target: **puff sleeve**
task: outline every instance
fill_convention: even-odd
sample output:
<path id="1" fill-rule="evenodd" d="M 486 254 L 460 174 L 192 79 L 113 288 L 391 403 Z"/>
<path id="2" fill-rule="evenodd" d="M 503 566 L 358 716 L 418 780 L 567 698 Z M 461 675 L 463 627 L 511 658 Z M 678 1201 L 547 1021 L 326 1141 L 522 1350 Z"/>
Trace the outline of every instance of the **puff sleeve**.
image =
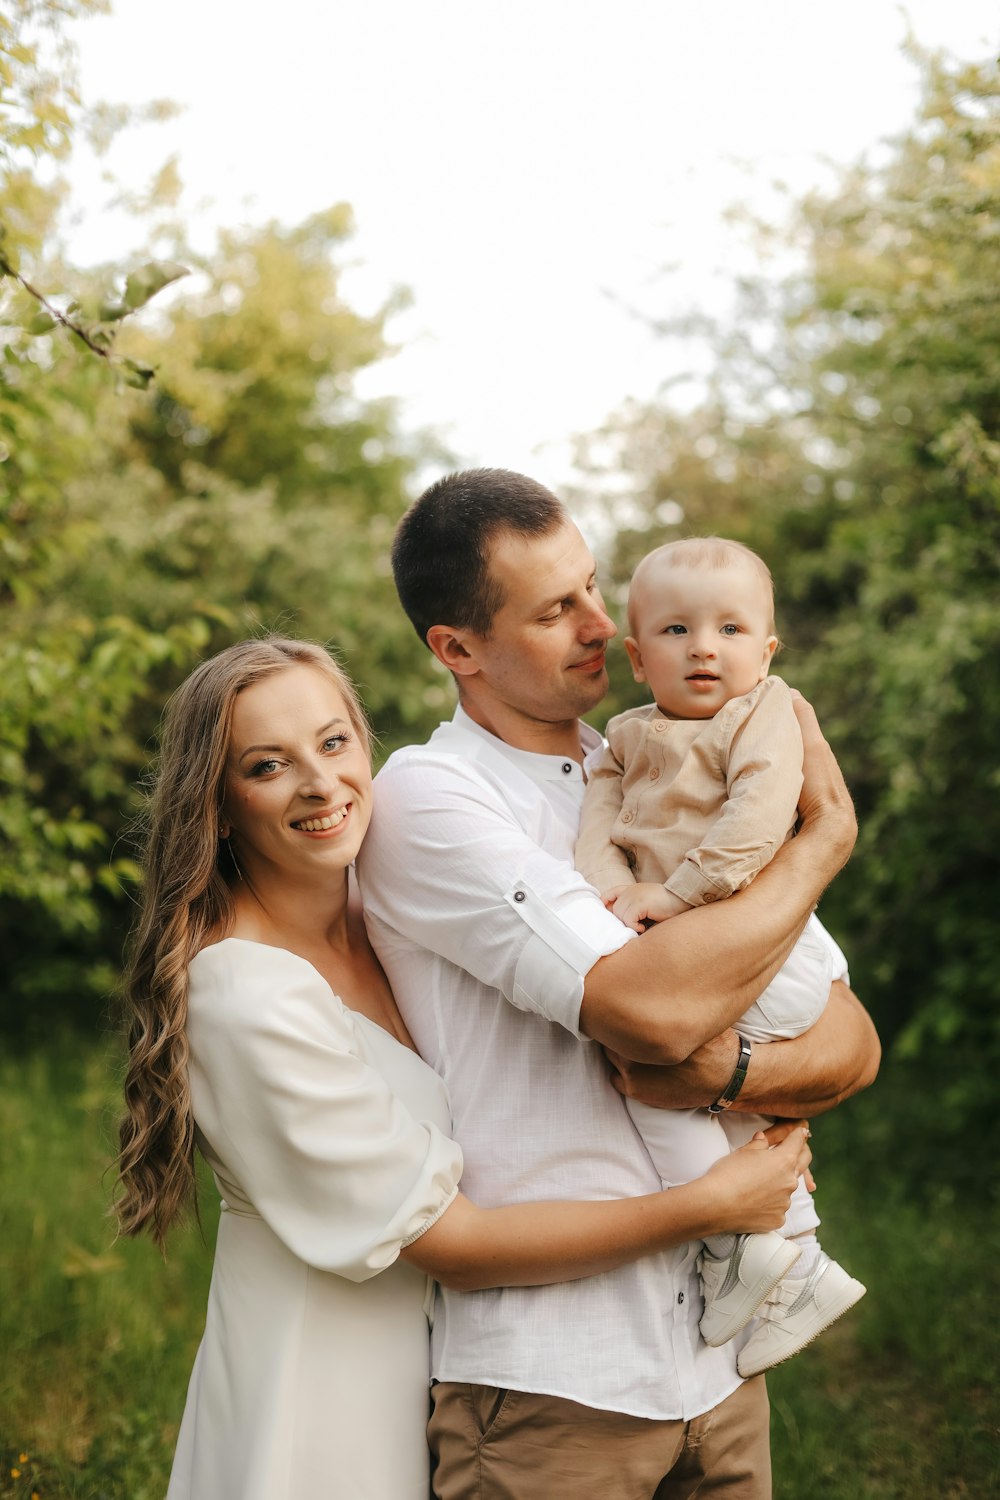
<path id="1" fill-rule="evenodd" d="M 360 1283 L 384 1269 L 439 1217 L 457 1193 L 462 1164 L 460 1148 L 433 1121 L 415 1118 L 367 1059 L 359 1025 L 311 964 L 283 950 L 231 939 L 200 952 L 190 966 L 188 1027 L 191 1089 L 197 1127 L 227 1205 L 238 1212 L 257 1213 L 292 1253 L 308 1264 Z M 426 1066 L 403 1048 L 402 1066 L 419 1070 Z M 426 1084 L 441 1087 L 430 1075 Z"/>

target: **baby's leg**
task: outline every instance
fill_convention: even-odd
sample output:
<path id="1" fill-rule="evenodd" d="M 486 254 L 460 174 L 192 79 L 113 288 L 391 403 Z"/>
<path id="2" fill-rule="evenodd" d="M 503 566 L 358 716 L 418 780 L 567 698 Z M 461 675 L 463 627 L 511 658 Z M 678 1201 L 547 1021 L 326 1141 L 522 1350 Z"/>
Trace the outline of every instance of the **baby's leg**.
<path id="1" fill-rule="evenodd" d="M 710 1345 L 722 1345 L 743 1328 L 797 1258 L 798 1250 L 777 1234 L 730 1234 L 708 1236 L 699 1264 L 705 1305 L 700 1322 L 701 1334 Z M 627 1104 L 665 1189 L 705 1174 L 716 1162 L 729 1154 L 729 1143 L 717 1117 L 705 1111 L 658 1110 L 629 1099 Z"/>
<path id="2" fill-rule="evenodd" d="M 826 1256 L 817 1242 L 816 1231 L 820 1223 L 811 1194 L 801 1178 L 793 1195 L 780 1235 L 799 1249 L 799 1257 L 759 1310 L 753 1333 L 738 1358 L 738 1371 L 746 1378 L 770 1368 L 797 1353 L 866 1294 L 864 1286 Z M 728 1112 L 722 1119 L 723 1131 L 733 1150 L 738 1148 L 756 1132 L 774 1123 L 765 1117 Z"/>
<path id="3" fill-rule="evenodd" d="M 665 1188 L 686 1183 L 705 1174 L 713 1165 L 730 1153 L 730 1144 L 717 1117 L 704 1110 L 661 1110 L 630 1099 L 627 1108 Z"/>

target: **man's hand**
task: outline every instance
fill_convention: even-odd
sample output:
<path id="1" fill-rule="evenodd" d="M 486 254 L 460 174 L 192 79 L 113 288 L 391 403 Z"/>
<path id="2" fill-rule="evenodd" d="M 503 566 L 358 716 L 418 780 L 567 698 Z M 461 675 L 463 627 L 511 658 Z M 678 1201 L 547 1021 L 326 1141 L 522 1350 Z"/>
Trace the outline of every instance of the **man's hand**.
<path id="1" fill-rule="evenodd" d="M 880 1058 L 879 1040 L 867 1012 L 847 985 L 838 980 L 832 986 L 828 1005 L 816 1023 L 798 1038 L 755 1047 L 746 1079 L 733 1110 L 783 1117 L 812 1117 L 829 1109 L 875 1081 Z M 670 1066 L 635 1063 L 605 1048 L 612 1067 L 611 1082 L 623 1094 L 657 1108 L 705 1108 L 719 1097 L 731 1079 L 739 1053 L 737 1033 L 730 1029 L 700 1046 L 686 1061 Z"/>
<path id="2" fill-rule="evenodd" d="M 857 837 L 857 824 L 852 800 L 836 759 L 821 731 L 813 707 L 793 688 L 791 695 L 803 742 L 803 784 L 799 802 L 800 825 L 822 826 L 824 836 L 830 840 L 831 851 L 837 851 L 841 857 L 840 864 L 846 863 Z"/>
<path id="3" fill-rule="evenodd" d="M 638 882 L 614 887 L 602 894 L 606 905 L 624 924 L 638 933 L 642 933 L 647 923 L 663 921 L 690 909 L 690 904 L 675 895 L 661 884 L 653 882 Z"/>
<path id="4" fill-rule="evenodd" d="M 740 1055 L 740 1040 L 735 1030 L 730 1029 L 700 1046 L 684 1063 L 667 1067 L 633 1062 L 610 1050 L 605 1049 L 612 1070 L 611 1081 L 614 1087 L 627 1098 L 634 1098 L 657 1108 L 672 1109 L 705 1109 L 721 1095 L 729 1083 Z"/>

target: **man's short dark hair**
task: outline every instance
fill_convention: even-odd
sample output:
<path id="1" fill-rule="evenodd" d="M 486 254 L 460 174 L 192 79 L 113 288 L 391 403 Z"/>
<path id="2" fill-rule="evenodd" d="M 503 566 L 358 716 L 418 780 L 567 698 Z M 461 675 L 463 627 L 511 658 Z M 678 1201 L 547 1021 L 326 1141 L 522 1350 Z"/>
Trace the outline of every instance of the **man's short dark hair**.
<path id="1" fill-rule="evenodd" d="M 502 590 L 489 575 L 490 548 L 499 534 L 510 533 L 523 537 L 547 535 L 568 518 L 562 503 L 541 484 L 523 475 L 502 469 L 480 468 L 448 475 L 428 488 L 404 516 L 397 529 L 392 550 L 393 573 L 400 601 L 420 638 L 426 642 L 429 629 L 439 623 L 488 637 L 495 614 L 504 602 Z"/>

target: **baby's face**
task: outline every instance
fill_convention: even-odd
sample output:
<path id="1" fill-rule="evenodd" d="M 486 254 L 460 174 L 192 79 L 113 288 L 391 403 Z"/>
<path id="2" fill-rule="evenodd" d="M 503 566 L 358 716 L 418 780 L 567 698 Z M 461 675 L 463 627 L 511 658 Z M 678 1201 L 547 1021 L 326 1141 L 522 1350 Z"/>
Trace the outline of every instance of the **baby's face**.
<path id="1" fill-rule="evenodd" d="M 745 694 L 766 677 L 778 639 L 771 633 L 771 601 L 766 584 L 752 562 L 737 558 L 722 568 L 669 565 L 656 560 L 644 568 L 630 595 L 631 634 L 625 641 L 636 681 L 648 683 L 659 709 L 669 716 L 684 719 L 710 719 L 728 700 Z"/>

